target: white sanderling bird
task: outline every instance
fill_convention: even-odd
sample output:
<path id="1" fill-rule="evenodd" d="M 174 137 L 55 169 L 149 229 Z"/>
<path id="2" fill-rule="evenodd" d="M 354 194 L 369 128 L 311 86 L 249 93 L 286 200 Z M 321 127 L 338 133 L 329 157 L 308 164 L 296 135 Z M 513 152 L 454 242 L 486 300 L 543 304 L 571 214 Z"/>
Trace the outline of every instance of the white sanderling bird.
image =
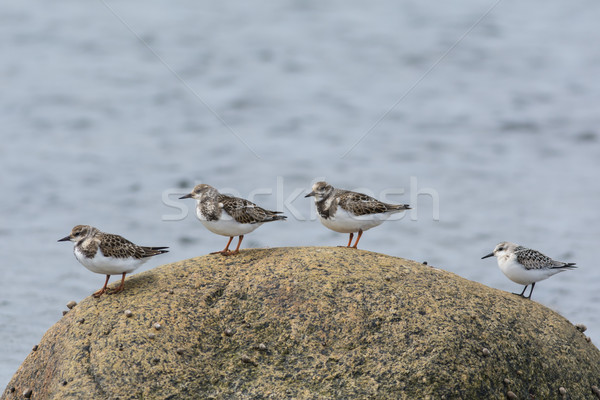
<path id="1" fill-rule="evenodd" d="M 536 282 L 546 279 L 558 273 L 568 270 L 576 268 L 575 263 L 567 263 L 554 260 L 538 251 L 531 249 L 509 242 L 501 242 L 494 248 L 493 252 L 482 257 L 484 259 L 489 257 L 496 256 L 499 267 L 504 274 L 511 280 L 526 286 L 519 295 L 523 298 L 527 287 L 531 284 L 531 290 L 527 298 L 530 299 Z"/>
<path id="2" fill-rule="evenodd" d="M 147 247 L 139 246 L 118 235 L 101 232 L 97 228 L 86 225 L 76 225 L 69 235 L 57 241 L 75 241 L 74 252 L 75 256 L 80 263 L 92 272 L 106 275 L 105 285 L 99 290 L 93 293 L 93 297 L 98 297 L 107 291 L 107 285 L 111 275 L 123 274 L 120 286 L 108 294 L 120 293 L 123 289 L 126 274 L 135 270 L 152 256 L 168 252 L 166 247 Z"/>
<path id="3" fill-rule="evenodd" d="M 239 253 L 239 248 L 243 239 L 245 234 L 252 232 L 264 223 L 273 221 L 282 220 L 288 218 L 279 212 L 266 210 L 247 200 L 231 196 L 221 194 L 212 186 L 205 184 L 199 184 L 187 195 L 180 197 L 180 199 L 192 198 L 197 200 L 196 214 L 198 218 L 205 227 L 213 233 L 229 237 L 229 240 L 224 250 L 211 253 L 212 254 L 221 254 L 225 256 Z M 235 236 L 240 236 L 235 251 L 230 251 L 229 246 Z"/>
<path id="4" fill-rule="evenodd" d="M 392 214 L 411 209 L 409 205 L 403 204 L 399 205 L 384 203 L 364 194 L 340 189 L 336 189 L 327 183 L 322 181 L 314 184 L 311 192 L 304 197 L 314 196 L 317 210 L 321 223 L 326 227 L 334 231 L 342 233 L 349 233 L 349 241 L 347 247 L 357 248 L 358 243 L 364 231 L 379 225 L 389 218 Z M 359 232 L 354 246 L 350 245 L 355 232 Z"/>

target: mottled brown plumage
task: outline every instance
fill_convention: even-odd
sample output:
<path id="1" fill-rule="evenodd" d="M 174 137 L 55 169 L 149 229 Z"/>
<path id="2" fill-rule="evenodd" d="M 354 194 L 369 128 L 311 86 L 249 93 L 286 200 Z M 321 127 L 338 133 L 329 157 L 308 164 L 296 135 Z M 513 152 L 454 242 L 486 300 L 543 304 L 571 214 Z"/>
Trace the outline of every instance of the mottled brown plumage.
<path id="1" fill-rule="evenodd" d="M 396 205 L 382 202 L 365 194 L 344 190 L 339 193 L 337 197 L 337 201 L 340 207 L 357 216 L 390 212 L 397 211 L 403 211 L 411 208 L 405 204 Z"/>
<path id="2" fill-rule="evenodd" d="M 284 219 L 287 217 L 279 215 L 282 212 L 266 210 L 245 199 L 224 195 L 220 194 L 217 198 L 218 203 L 222 205 L 222 209 L 239 223 L 244 224 L 251 224 L 267 222 Z"/>
<path id="3" fill-rule="evenodd" d="M 137 259 L 141 259 L 164 253 L 165 247 L 154 247 L 138 246 L 119 235 L 103 233 L 98 235 L 100 251 L 107 257 L 123 258 L 127 258 L 131 257 Z"/>

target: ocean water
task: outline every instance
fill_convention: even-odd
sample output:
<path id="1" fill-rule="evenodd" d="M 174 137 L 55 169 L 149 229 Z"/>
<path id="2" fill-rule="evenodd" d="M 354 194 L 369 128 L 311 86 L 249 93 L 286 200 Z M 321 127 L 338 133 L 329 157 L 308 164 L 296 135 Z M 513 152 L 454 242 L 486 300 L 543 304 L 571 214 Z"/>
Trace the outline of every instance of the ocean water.
<path id="1" fill-rule="evenodd" d="M 4 387 L 30 350 L 60 317 L 68 300 L 80 301 L 102 286 L 103 278 L 84 269 L 72 256 L 72 244 L 55 242 L 77 224 L 90 224 L 143 245 L 170 246 L 172 252 L 148 261 L 140 270 L 222 249 L 228 239 L 208 233 L 194 217 L 192 200 L 176 200 L 200 181 L 288 214 L 287 222 L 267 224 L 246 237 L 242 247 L 335 245 L 346 244 L 347 236 L 327 230 L 317 222 L 312 201 L 303 197 L 314 181 L 324 179 L 341 188 L 360 189 L 390 202 L 410 203 L 415 209 L 364 234 L 360 248 L 422 261 L 492 287 L 515 292 L 523 288 L 504 277 L 493 260 L 479 260 L 500 241 L 509 240 L 539 250 L 559 260 L 577 262 L 579 268 L 539 283 L 532 298 L 577 323 L 586 324 L 592 341 L 600 344 L 599 269 L 594 252 L 600 240 L 600 113 L 600 24 L 600 3 L 593 1 L 474 1 L 432 4 L 416 1 L 286 1 L 225 4 L 205 1 L 147 2 L 136 0 L 91 2 L 26 0 L 5 4 L 1 15 L 0 170 L 2 194 L 0 213 L 0 389 Z"/>

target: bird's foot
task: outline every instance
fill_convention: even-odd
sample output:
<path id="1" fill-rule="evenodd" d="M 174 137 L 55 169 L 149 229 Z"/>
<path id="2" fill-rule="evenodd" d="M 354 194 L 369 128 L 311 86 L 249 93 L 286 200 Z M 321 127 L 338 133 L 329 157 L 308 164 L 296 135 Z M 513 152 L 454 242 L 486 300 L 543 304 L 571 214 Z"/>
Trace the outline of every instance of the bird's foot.
<path id="1" fill-rule="evenodd" d="M 223 256 L 227 256 L 234 255 L 239 253 L 239 250 L 233 250 L 235 251 L 227 250 L 221 250 L 223 251 L 219 251 L 210 253 L 211 254 L 220 254 Z"/>
<path id="2" fill-rule="evenodd" d="M 92 295 L 94 298 L 98 298 L 107 291 L 105 290 L 107 289 L 103 288 L 93 293 Z"/>
<path id="3" fill-rule="evenodd" d="M 124 288 L 124 286 L 120 286 L 115 289 L 107 289 L 106 293 L 110 295 L 116 294 L 122 292 Z"/>

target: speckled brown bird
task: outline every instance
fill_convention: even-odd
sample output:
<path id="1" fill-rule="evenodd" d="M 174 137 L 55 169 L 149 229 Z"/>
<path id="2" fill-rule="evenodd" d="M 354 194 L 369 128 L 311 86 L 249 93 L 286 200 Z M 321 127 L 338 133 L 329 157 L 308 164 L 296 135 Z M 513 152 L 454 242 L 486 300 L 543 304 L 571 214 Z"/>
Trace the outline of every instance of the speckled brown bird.
<path id="1" fill-rule="evenodd" d="M 277 211 L 271 211 L 264 209 L 245 199 L 226 195 L 220 193 L 212 186 L 205 184 L 199 184 L 188 194 L 179 198 L 181 199 L 192 198 L 197 201 L 196 214 L 201 223 L 210 231 L 217 234 L 230 237 L 224 250 L 211 253 L 212 254 L 230 255 L 237 254 L 240 246 L 245 234 L 252 232 L 264 223 L 288 218 Z M 235 250 L 231 251 L 229 249 L 230 244 L 235 236 L 240 236 Z"/>
<path id="2" fill-rule="evenodd" d="M 107 291 L 107 285 L 111 275 L 123 274 L 120 286 L 109 294 L 120 293 L 124 288 L 125 275 L 131 272 L 147 261 L 150 257 L 168 252 L 166 247 L 147 247 L 139 246 L 118 235 L 101 232 L 97 228 L 86 225 L 76 225 L 69 235 L 57 241 L 75 241 L 74 252 L 75 256 L 80 263 L 92 272 L 106 275 L 105 285 L 101 289 L 93 293 L 93 297 L 98 297 Z"/>
<path id="3" fill-rule="evenodd" d="M 304 197 L 314 196 L 317 210 L 321 223 L 328 228 L 337 232 L 350 234 L 347 247 L 356 248 L 363 232 L 381 224 L 393 214 L 411 209 L 409 205 L 405 204 L 398 205 L 385 203 L 367 195 L 361 193 L 335 188 L 326 182 L 321 181 L 314 184 L 311 192 Z M 355 244 L 351 246 L 352 241 L 355 231 L 358 235 Z"/>

